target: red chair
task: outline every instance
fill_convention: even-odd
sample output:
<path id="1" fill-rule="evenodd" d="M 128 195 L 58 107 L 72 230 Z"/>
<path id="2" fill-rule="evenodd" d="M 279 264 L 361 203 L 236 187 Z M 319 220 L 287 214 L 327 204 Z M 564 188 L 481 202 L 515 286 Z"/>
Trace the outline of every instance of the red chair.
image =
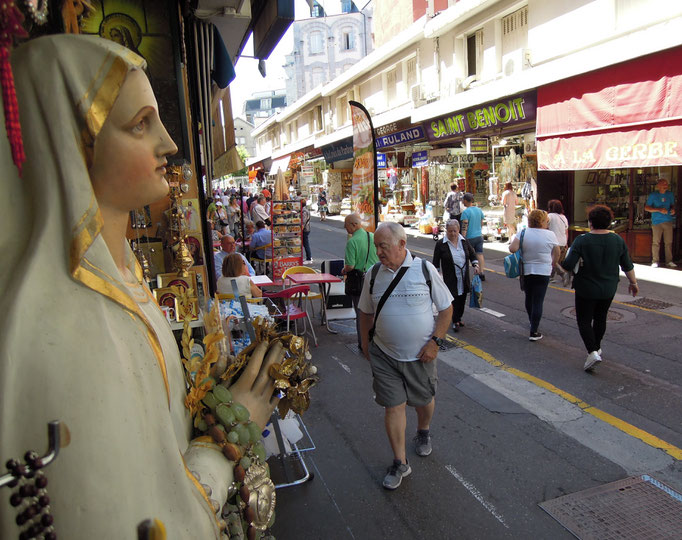
<path id="1" fill-rule="evenodd" d="M 297 320 L 304 319 L 304 328 L 303 332 L 305 335 L 306 329 L 306 321 L 310 328 L 310 332 L 313 338 L 316 347 L 318 344 L 312 323 L 306 308 L 307 296 L 310 290 L 309 285 L 300 285 L 273 292 L 263 291 L 263 297 L 273 300 L 277 298 L 281 299 L 284 303 L 284 307 L 281 314 L 276 314 L 272 316 L 278 319 L 286 320 L 288 333 L 290 326 L 290 321 L 294 321 L 295 327 L 294 331 L 297 335 Z"/>

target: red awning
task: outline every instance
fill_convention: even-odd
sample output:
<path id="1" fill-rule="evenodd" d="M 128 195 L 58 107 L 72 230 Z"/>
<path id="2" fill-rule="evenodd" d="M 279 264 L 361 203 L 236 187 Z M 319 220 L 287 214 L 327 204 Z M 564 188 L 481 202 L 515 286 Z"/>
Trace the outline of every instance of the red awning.
<path id="1" fill-rule="evenodd" d="M 538 89 L 537 132 L 538 168 L 542 170 L 569 170 L 682 165 L 682 46 L 548 85 Z"/>

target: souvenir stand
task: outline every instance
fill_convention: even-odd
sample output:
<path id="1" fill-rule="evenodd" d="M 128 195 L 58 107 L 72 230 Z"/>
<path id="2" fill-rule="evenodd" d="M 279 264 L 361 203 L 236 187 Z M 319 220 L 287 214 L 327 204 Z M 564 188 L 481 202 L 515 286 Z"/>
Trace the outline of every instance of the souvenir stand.
<path id="1" fill-rule="evenodd" d="M 302 265 L 302 230 L 301 207 L 300 201 L 289 201 L 272 201 L 271 209 L 273 260 L 273 281 L 280 281 L 284 272 L 288 268 Z"/>

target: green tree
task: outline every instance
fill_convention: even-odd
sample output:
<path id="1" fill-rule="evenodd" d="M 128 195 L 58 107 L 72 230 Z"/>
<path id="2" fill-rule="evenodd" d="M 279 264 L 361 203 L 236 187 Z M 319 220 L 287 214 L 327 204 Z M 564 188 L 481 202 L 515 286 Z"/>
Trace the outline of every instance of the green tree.
<path id="1" fill-rule="evenodd" d="M 242 162 L 246 163 L 246 159 L 250 157 L 248 152 L 246 148 L 242 145 L 237 146 L 237 151 L 242 161 Z M 236 171 L 228 176 L 244 176 L 248 174 L 246 164 L 242 169 Z"/>

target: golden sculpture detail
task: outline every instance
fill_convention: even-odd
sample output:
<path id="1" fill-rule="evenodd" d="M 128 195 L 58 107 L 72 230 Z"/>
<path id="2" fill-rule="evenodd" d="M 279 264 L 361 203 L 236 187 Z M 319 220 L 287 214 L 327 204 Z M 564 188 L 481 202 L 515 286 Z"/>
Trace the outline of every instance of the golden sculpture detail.
<path id="1" fill-rule="evenodd" d="M 170 229 L 172 234 L 172 244 L 175 255 L 175 266 L 180 277 L 188 277 L 188 269 L 194 265 L 194 260 L 186 244 L 186 229 L 182 209 L 182 191 L 180 188 L 181 179 L 183 172 L 182 166 L 174 165 L 169 165 L 167 168 L 167 177 L 170 188 L 169 194 L 171 203 L 170 219 L 171 219 Z"/>

